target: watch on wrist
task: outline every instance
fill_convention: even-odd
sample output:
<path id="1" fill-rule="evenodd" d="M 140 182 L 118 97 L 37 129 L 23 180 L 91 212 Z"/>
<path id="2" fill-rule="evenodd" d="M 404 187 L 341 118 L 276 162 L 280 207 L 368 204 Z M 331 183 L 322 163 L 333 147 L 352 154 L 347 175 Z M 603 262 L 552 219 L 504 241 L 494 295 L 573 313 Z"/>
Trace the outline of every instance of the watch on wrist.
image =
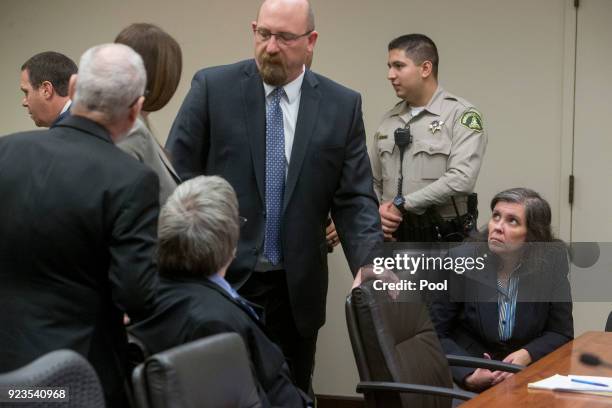
<path id="1" fill-rule="evenodd" d="M 405 208 L 405 198 L 402 196 L 396 196 L 393 201 L 393 205 L 399 210 L 402 215 L 404 215 L 407 211 Z"/>

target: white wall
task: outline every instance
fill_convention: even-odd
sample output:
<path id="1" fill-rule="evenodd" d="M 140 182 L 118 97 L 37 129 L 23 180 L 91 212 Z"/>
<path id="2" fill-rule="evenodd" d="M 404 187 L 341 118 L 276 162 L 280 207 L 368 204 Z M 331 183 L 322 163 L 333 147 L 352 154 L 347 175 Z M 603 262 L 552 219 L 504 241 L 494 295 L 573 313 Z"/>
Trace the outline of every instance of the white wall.
<path id="1" fill-rule="evenodd" d="M 440 81 L 446 89 L 471 101 L 482 111 L 489 138 L 489 146 L 477 187 L 480 196 L 481 224 L 488 213 L 487 204 L 493 194 L 502 189 L 522 185 L 540 191 L 553 207 L 555 229 L 564 237 L 569 233 L 569 206 L 565 201 L 565 181 L 570 170 L 573 88 L 573 0 L 387 0 L 380 2 L 365 0 L 313 0 L 319 34 L 313 69 L 363 93 L 365 123 L 369 138 L 373 134 L 383 113 L 397 101 L 386 79 L 386 44 L 397 35 L 420 31 L 433 38 L 440 51 Z M 257 2 L 250 0 L 225 1 L 221 0 L 107 0 L 103 2 L 68 0 L 3 0 L 0 4 L 0 37 L 2 56 L 0 70 L 1 112 L 0 135 L 34 127 L 20 104 L 19 67 L 33 54 L 47 49 L 65 53 L 77 61 L 81 53 L 91 45 L 112 41 L 120 29 L 133 22 L 152 22 L 160 25 L 180 42 L 184 55 L 183 77 L 177 93 L 168 106 L 150 117 L 159 139 L 163 141 L 195 71 L 202 67 L 227 63 L 252 56 L 252 36 L 249 23 L 256 16 Z M 315 379 L 315 391 L 326 394 L 353 394 L 357 376 L 346 331 L 343 305 L 351 280 L 344 258 L 337 250 L 331 257 L 328 321 L 319 338 Z M 584 321 L 583 328 L 601 328 L 601 321 Z"/>

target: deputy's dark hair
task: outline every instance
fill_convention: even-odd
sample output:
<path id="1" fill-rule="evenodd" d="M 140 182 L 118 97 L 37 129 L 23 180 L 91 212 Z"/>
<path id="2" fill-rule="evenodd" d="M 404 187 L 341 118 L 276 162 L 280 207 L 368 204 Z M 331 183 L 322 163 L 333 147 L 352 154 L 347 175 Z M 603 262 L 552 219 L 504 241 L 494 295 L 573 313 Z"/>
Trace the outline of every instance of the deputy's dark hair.
<path id="1" fill-rule="evenodd" d="M 437 48 L 434 42 L 428 37 L 422 34 L 407 34 L 396 38 L 389 43 L 388 47 L 388 51 L 399 49 L 404 51 L 408 57 L 412 59 L 415 64 L 421 64 L 426 61 L 430 61 L 432 64 L 432 71 L 434 78 L 438 78 L 438 72 L 439 58 Z"/>
<path id="2" fill-rule="evenodd" d="M 71 75 L 76 74 L 78 69 L 76 64 L 68 57 L 60 53 L 52 51 L 47 51 L 35 55 L 28 59 L 21 67 L 21 71 L 27 70 L 31 87 L 37 89 L 41 86 L 43 82 L 47 81 L 52 84 L 54 89 L 60 96 L 64 97 L 68 95 L 68 86 Z"/>

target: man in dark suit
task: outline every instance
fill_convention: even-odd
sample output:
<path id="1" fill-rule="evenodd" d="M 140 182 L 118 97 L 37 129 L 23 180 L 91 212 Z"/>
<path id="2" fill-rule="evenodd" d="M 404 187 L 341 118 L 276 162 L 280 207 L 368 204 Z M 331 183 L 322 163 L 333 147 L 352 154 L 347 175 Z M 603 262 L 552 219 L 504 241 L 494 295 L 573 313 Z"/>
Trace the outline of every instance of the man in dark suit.
<path id="1" fill-rule="evenodd" d="M 128 46 L 115 44 L 93 47 L 82 56 L 78 78 L 74 75 L 70 82 L 70 94 L 74 101 L 72 116 L 47 131 L 26 132 L 0 138 L 0 292 L 0 371 L 13 370 L 50 351 L 63 348 L 73 349 L 89 359 L 100 377 L 109 407 L 127 406 L 124 384 L 127 341 L 123 321 L 124 312 L 136 320 L 147 316 L 152 307 L 158 279 L 151 259 L 154 252 L 158 209 L 158 182 L 155 173 L 123 152 L 114 145 L 132 126 L 138 115 L 144 99 L 145 73 L 141 58 Z"/>
<path id="2" fill-rule="evenodd" d="M 254 377 L 264 406 L 296 408 L 307 406 L 308 398 L 293 385 L 288 367 L 281 351 L 264 333 L 262 325 L 254 307 L 241 298 L 224 278 L 227 269 L 234 256 L 239 234 L 238 202 L 234 190 L 225 180 L 216 176 L 199 176 L 180 185 L 170 197 L 160 213 L 159 232 L 158 265 L 161 277 L 160 288 L 155 311 L 150 318 L 136 324 L 129 330 L 145 344 L 149 352 L 156 353 L 210 335 L 227 332 L 235 332 L 241 335 L 249 353 Z"/>
<path id="3" fill-rule="evenodd" d="M 185 180 L 200 174 L 218 174 L 228 180 L 237 192 L 241 214 L 248 219 L 239 241 L 237 257 L 228 270 L 228 280 L 238 287 L 242 295 L 264 307 L 266 324 L 270 337 L 281 345 L 298 385 L 304 390 L 308 389 L 313 366 L 317 332 L 324 322 L 327 287 L 327 249 L 325 227 L 330 210 L 350 266 L 354 274 L 365 264 L 368 250 L 382 239 L 377 202 L 371 185 L 372 177 L 367 153 L 359 94 L 305 68 L 313 51 L 318 34 L 314 29 L 314 18 L 307 0 L 267 0 L 261 6 L 257 20 L 252 22 L 256 59 L 199 71 L 171 129 L 167 145 L 180 176 Z"/>
<path id="4" fill-rule="evenodd" d="M 68 94 L 68 88 L 70 77 L 77 72 L 77 65 L 68 57 L 58 52 L 48 51 L 34 55 L 23 64 L 21 68 L 20 87 L 24 95 L 22 106 L 27 109 L 30 116 L 38 127 L 50 127 L 69 115 L 71 100 Z"/>

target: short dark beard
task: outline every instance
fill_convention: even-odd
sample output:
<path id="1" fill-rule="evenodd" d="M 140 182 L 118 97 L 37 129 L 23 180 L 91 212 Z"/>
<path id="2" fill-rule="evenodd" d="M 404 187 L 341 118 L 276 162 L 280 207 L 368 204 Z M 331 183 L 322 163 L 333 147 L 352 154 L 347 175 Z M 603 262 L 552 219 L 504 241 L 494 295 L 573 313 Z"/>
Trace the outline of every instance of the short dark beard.
<path id="1" fill-rule="evenodd" d="M 288 77 L 288 71 L 286 66 L 278 54 L 271 55 L 265 52 L 261 54 L 259 68 L 260 74 L 265 83 L 274 86 L 280 86 L 285 85 Z"/>

